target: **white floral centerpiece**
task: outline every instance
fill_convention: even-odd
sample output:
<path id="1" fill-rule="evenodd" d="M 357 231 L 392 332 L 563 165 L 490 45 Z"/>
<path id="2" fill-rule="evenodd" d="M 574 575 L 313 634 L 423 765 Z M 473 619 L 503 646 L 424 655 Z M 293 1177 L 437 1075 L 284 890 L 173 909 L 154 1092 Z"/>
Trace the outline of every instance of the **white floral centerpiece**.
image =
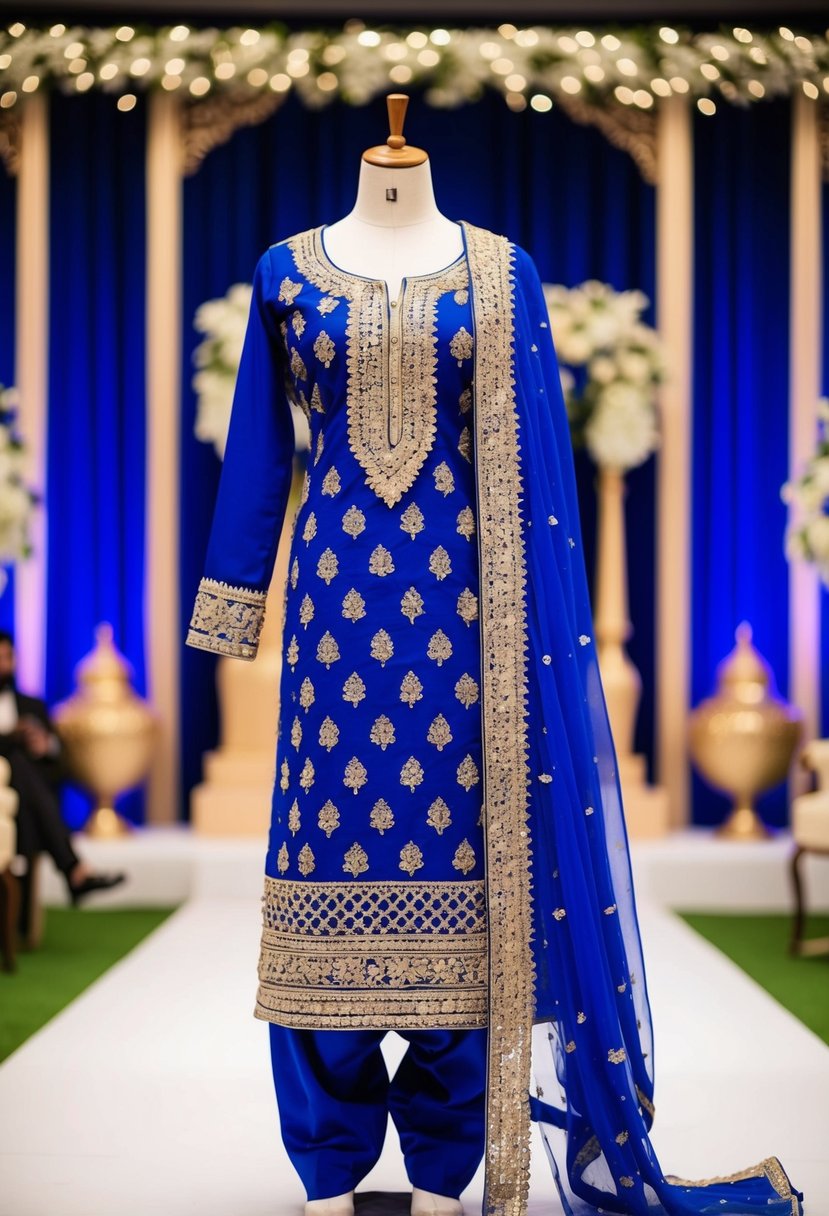
<path id="1" fill-rule="evenodd" d="M 252 284 L 238 283 L 230 288 L 224 297 L 207 300 L 197 308 L 193 327 L 206 336 L 193 351 L 193 362 L 198 369 L 192 380 L 192 386 L 197 395 L 197 410 L 194 432 L 199 440 L 213 444 L 219 458 L 224 457 L 234 391 L 252 297 Z M 309 448 L 310 434 L 305 416 L 297 406 L 291 403 L 298 449 Z"/>
<path id="2" fill-rule="evenodd" d="M 0 595 L 9 581 L 6 567 L 31 555 L 30 527 L 34 505 L 39 501 L 39 496 L 25 484 L 23 475 L 26 449 L 16 429 L 15 423 L 18 394 L 14 387 L 5 387 L 0 383 Z"/>
<path id="3" fill-rule="evenodd" d="M 561 377 L 574 446 L 585 446 L 598 466 L 626 470 L 643 463 L 660 444 L 655 390 L 665 377 L 666 363 L 662 345 L 654 329 L 641 321 L 641 312 L 650 300 L 638 289 L 619 292 L 598 280 L 589 280 L 573 288 L 545 283 L 544 292 L 561 371 Z M 584 369 L 576 378 L 573 369 Z"/>
<path id="4" fill-rule="evenodd" d="M 784 540 L 784 546 L 787 559 L 803 559 L 815 564 L 822 582 L 829 587 L 829 398 L 819 398 L 817 407 L 818 423 L 818 440 L 815 452 L 807 462 L 801 475 L 783 483 L 780 492 L 782 500 L 798 510 L 798 518 L 788 524 Z"/>

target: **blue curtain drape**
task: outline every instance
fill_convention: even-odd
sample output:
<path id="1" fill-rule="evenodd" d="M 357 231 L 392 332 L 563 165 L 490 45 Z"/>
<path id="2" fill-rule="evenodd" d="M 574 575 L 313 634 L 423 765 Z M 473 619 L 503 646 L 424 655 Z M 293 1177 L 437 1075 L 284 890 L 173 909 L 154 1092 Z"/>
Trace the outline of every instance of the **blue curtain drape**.
<path id="1" fill-rule="evenodd" d="M 15 360 L 16 325 L 15 320 L 16 245 L 17 225 L 17 177 L 9 174 L 4 165 L 0 163 L 0 382 L 6 388 L 14 384 L 16 375 Z M 12 567 L 8 572 L 8 581 L 0 599 L 0 629 L 14 631 L 14 571 Z"/>
<path id="2" fill-rule="evenodd" d="M 388 127 L 384 97 L 358 109 L 337 103 L 315 112 L 290 97 L 268 122 L 238 131 L 228 144 L 213 151 L 185 186 L 182 423 L 181 592 L 182 799 L 200 778 L 202 753 L 216 743 L 217 725 L 213 659 L 182 646 L 202 566 L 219 469 L 213 450 L 193 438 L 192 352 L 200 338 L 191 323 L 201 301 L 224 293 L 234 281 L 250 281 L 256 260 L 266 246 L 301 229 L 340 218 L 354 206 L 361 151 L 381 140 Z M 640 287 L 653 301 L 645 320 L 653 322 L 654 276 L 654 189 L 643 182 L 632 160 L 592 128 L 575 125 L 561 113 L 510 112 L 500 96 L 490 93 L 478 102 L 447 111 L 432 110 L 413 93 L 406 122 L 407 140 L 429 152 L 437 205 L 449 218 L 466 220 L 508 235 L 532 254 L 543 280 L 574 285 L 590 276 L 611 282 L 616 288 Z M 635 746 L 650 758 L 653 729 L 654 460 L 630 475 L 627 505 L 632 619 L 636 629 L 628 650 L 643 676 L 644 693 Z M 593 572 L 595 513 L 592 464 L 580 454 L 578 468 L 588 566 Z"/>
<path id="3" fill-rule="evenodd" d="M 692 587 L 692 706 L 714 691 L 717 664 L 734 648 L 736 626 L 744 619 L 752 624 L 754 644 L 771 666 L 780 695 L 788 693 L 788 569 L 783 546 L 787 512 L 778 492 L 788 473 L 789 244 L 790 104 L 786 99 L 744 107 L 722 104 L 714 117 L 695 116 L 694 137 L 695 272 L 694 277 Z M 693 821 L 705 824 L 721 821 L 731 803 L 727 796 L 711 788 L 693 772 Z M 785 783 L 758 799 L 757 808 L 768 822 L 781 825 L 787 818 Z"/>
<path id="4" fill-rule="evenodd" d="M 145 109 L 142 96 L 133 111 L 120 113 L 109 95 L 95 91 L 83 96 L 53 95 L 51 100 L 50 225 L 50 328 L 47 485 L 48 541 L 46 696 L 51 702 L 68 696 L 74 687 L 74 666 L 94 646 L 94 627 L 104 620 L 112 624 L 117 645 L 132 665 L 136 690 L 145 691 L 143 620 L 145 467 Z M 88 799 L 69 792 L 64 809 L 73 826 L 86 817 Z M 118 806 L 130 819 L 141 819 L 143 800 L 138 793 L 126 796 Z"/>

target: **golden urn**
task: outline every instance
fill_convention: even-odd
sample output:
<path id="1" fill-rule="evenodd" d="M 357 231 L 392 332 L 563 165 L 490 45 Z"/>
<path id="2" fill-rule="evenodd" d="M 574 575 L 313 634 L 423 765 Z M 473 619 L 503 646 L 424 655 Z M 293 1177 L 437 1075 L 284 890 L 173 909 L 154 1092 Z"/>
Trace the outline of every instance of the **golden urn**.
<path id="1" fill-rule="evenodd" d="M 717 831 L 718 835 L 738 839 L 763 839 L 771 834 L 756 812 L 754 801 L 757 795 L 774 787 L 785 779 L 803 728 L 801 712 L 777 696 L 772 670 L 752 644 L 752 631 L 749 622 L 743 621 L 736 630 L 736 647 L 717 667 L 717 692 L 698 705 L 689 715 L 689 748 L 691 757 L 702 775 L 710 784 L 732 795 L 734 802 L 730 814 Z"/>
<path id="2" fill-rule="evenodd" d="M 128 825 L 116 812 L 113 805 L 115 797 L 139 784 L 148 770 L 159 723 L 147 705 L 130 687 L 131 666 L 114 645 L 112 626 L 103 622 L 95 630 L 96 646 L 74 669 L 78 691 L 55 708 L 54 715 L 55 725 L 64 745 L 69 771 L 78 784 L 93 794 L 96 806 L 85 828 L 91 835 L 110 837 L 128 832 Z"/>

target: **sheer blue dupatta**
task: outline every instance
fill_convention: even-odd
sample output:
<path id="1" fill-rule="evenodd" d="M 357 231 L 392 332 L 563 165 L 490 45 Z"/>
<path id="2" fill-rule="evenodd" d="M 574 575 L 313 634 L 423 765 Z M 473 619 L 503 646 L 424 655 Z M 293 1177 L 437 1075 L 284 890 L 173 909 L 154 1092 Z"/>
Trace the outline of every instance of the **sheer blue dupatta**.
<path id="1" fill-rule="evenodd" d="M 652 1214 L 763 1213 L 767 1216 L 801 1216 L 803 1195 L 795 1190 L 776 1156 L 729 1176 L 696 1181 L 663 1175 L 648 1136 L 654 1117 L 653 1033 L 616 759 L 597 658 L 583 550 L 569 425 L 543 290 L 532 258 L 519 246 L 511 245 L 513 300 L 513 382 L 520 460 L 521 525 L 526 561 L 528 799 L 535 987 L 530 1115 L 538 1123 L 566 1214 L 593 1211 Z"/>

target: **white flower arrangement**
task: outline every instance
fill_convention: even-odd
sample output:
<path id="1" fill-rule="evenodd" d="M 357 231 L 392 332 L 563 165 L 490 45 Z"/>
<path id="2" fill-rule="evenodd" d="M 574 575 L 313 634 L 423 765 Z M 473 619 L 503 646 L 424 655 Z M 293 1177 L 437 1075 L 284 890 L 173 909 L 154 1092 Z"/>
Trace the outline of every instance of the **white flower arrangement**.
<path id="1" fill-rule="evenodd" d="M 220 459 L 224 456 L 234 392 L 252 297 L 252 284 L 238 283 L 230 288 L 224 297 L 211 299 L 199 306 L 194 317 L 194 329 L 206 335 L 193 352 L 193 361 L 198 369 L 191 382 L 197 396 L 197 410 L 194 432 L 199 440 L 213 444 Z M 291 403 L 297 445 L 300 449 L 309 447 L 310 437 L 307 421 L 299 408 Z"/>
<path id="2" fill-rule="evenodd" d="M 31 555 L 30 527 L 34 505 L 39 501 L 39 496 L 25 484 L 23 475 L 26 449 L 15 427 L 15 414 L 18 403 L 18 393 L 14 387 L 5 387 L 0 383 L 0 595 L 5 588 L 8 578 L 5 567 Z"/>
<path id="3" fill-rule="evenodd" d="M 639 290 L 616 292 L 612 287 L 597 280 L 589 280 L 574 289 L 548 283 L 543 286 L 560 367 L 560 371 L 574 446 L 585 446 L 598 466 L 627 470 L 644 462 L 660 443 L 656 396 L 656 388 L 665 379 L 666 361 L 662 345 L 655 330 L 641 321 L 641 313 L 649 298 Z M 584 369 L 577 379 L 571 369 Z"/>
<path id="4" fill-rule="evenodd" d="M 801 476 L 783 483 L 780 492 L 782 500 L 790 506 L 797 509 L 798 518 L 787 525 L 784 541 L 786 559 L 802 559 L 815 564 L 822 582 L 829 587 L 829 398 L 819 398 L 817 406 L 818 426 L 818 440 L 816 450 L 807 462 Z"/>

